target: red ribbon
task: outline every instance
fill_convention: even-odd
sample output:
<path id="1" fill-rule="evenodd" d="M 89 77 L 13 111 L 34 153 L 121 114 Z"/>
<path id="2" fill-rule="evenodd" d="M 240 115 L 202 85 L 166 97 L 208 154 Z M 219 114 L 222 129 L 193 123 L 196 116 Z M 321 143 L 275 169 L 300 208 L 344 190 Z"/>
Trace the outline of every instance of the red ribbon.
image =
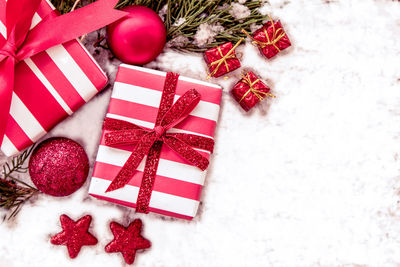
<path id="1" fill-rule="evenodd" d="M 30 31 L 32 19 L 42 0 L 8 0 L 6 6 L 6 17 L 7 39 L 0 37 L 0 144 L 2 143 L 6 127 L 9 114 L 14 84 L 14 70 L 17 63 L 23 60 L 50 48 L 77 38 L 83 35 L 103 27 L 125 16 L 126 12 L 115 10 L 114 7 L 119 0 L 101 0 L 61 16 L 55 16 L 52 13 L 47 16 Z"/>
<path id="2" fill-rule="evenodd" d="M 112 191 L 123 187 L 130 181 L 139 165 L 147 154 L 147 159 L 136 205 L 136 211 L 147 213 L 157 170 L 162 146 L 165 143 L 173 150 L 185 159 L 192 165 L 204 170 L 208 167 L 209 163 L 208 159 L 203 156 L 193 148 L 198 148 L 212 152 L 214 147 L 214 140 L 210 138 L 204 137 L 198 135 L 181 133 L 168 133 L 167 131 L 184 120 L 197 105 L 199 103 L 201 95 L 194 89 L 189 90 L 177 100 L 174 105 L 173 102 L 179 75 L 174 73 L 167 73 L 157 118 L 154 129 L 148 129 L 128 122 L 110 118 L 106 118 L 104 124 L 104 129 L 112 131 L 105 134 L 105 141 L 106 145 L 136 144 L 135 148 L 131 155 L 118 174 L 111 183 L 106 192 Z"/>

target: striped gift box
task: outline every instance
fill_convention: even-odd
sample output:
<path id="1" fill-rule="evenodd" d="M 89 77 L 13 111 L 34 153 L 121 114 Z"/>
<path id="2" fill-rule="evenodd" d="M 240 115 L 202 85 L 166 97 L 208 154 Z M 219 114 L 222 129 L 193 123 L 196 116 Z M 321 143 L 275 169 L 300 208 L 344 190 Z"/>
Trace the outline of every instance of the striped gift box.
<path id="1" fill-rule="evenodd" d="M 189 164 L 165 144 L 162 149 L 157 173 L 148 211 L 190 220 L 194 217 L 197 211 L 206 173 Z M 108 111 L 106 117 L 127 121 L 146 128 L 154 128 L 164 84 L 166 73 L 144 68 L 125 65 L 121 65 L 118 71 Z M 105 193 L 107 188 L 125 163 L 133 150 L 134 146 L 125 146 L 111 147 L 106 145 L 104 138 L 105 134 L 103 130 L 103 134 L 99 148 L 89 192 L 92 196 L 130 207 L 135 207 L 142 178 L 145 163 L 144 159 L 128 185 L 120 189 Z M 220 103 L 222 90 L 219 86 L 204 82 L 180 76 L 176 91 L 175 101 L 188 90 L 194 88 L 201 94 L 201 101 L 185 120 L 173 128 L 168 132 L 190 133 L 213 138 L 220 108 Z M 196 149 L 203 155 L 209 158 L 209 152 Z"/>
<path id="2" fill-rule="evenodd" d="M 15 83 L 9 118 L 1 149 L 8 156 L 14 155 L 31 145 L 44 135 L 58 123 L 74 112 L 100 91 L 107 84 L 107 77 L 89 53 L 79 41 L 74 40 L 67 43 L 53 47 L 17 64 L 15 74 Z M 50 13 L 57 12 L 49 2 L 43 1 L 32 19 L 32 28 Z M 0 0 L 0 44 L 6 36 L 5 18 L 6 0 Z M 62 34 L 62 28 L 59 33 Z"/>

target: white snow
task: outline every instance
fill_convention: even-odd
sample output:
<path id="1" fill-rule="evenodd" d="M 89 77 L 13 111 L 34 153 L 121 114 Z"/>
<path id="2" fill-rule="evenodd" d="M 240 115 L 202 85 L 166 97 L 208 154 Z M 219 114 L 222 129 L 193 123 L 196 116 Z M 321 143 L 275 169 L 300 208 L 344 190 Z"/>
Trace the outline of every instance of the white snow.
<path id="1" fill-rule="evenodd" d="M 229 11 L 233 18 L 238 19 L 243 19 L 249 16 L 251 13 L 250 9 L 246 6 L 236 2 L 231 4 L 231 8 Z"/>
<path id="2" fill-rule="evenodd" d="M 174 26 L 179 26 L 183 24 L 184 22 L 185 24 L 186 19 L 184 18 L 179 18 L 178 21 L 177 19 L 173 25 Z"/>
<path id="3" fill-rule="evenodd" d="M 181 47 L 186 46 L 184 45 L 190 42 L 190 41 L 187 37 L 183 36 L 179 36 L 167 42 L 166 46 L 169 47 Z"/>
<path id="4" fill-rule="evenodd" d="M 162 20 L 164 21 L 165 19 L 166 13 L 167 15 L 168 8 L 168 4 L 165 4 L 159 11 L 159 15 Z"/>
<path id="5" fill-rule="evenodd" d="M 218 33 L 223 31 L 224 27 L 218 24 L 212 24 L 204 23 L 199 26 L 194 37 L 194 44 L 200 47 L 204 47 L 215 40 L 214 38 Z"/>
<path id="6" fill-rule="evenodd" d="M 143 253 L 138 253 L 134 266 L 205 266 L 209 267 L 232 266 L 272 266 L 276 267 L 311 266 L 400 266 L 400 161 L 400 3 L 395 1 L 351 0 L 334 1 L 310 0 L 284 1 L 270 1 L 265 9 L 275 18 L 280 18 L 294 46 L 272 60 L 265 60 L 249 42 L 243 48 L 243 67 L 253 70 L 268 82 L 277 98 L 263 103 L 247 114 L 239 108 L 228 92 L 238 78 L 213 80 L 224 87 L 220 122 L 217 128 L 216 149 L 206 181 L 199 213 L 195 220 L 191 222 L 155 215 L 136 214 L 130 209 L 118 206 L 87 196 L 88 182 L 77 193 L 65 198 L 57 198 L 41 195 L 23 208 L 15 221 L 1 223 L 0 228 L 0 267 L 126 266 L 120 254 L 105 254 L 104 247 L 113 237 L 108 227 L 109 222 L 113 220 L 126 224 L 135 218 L 141 218 L 144 223 L 144 236 L 152 240 L 153 248 Z M 109 88 L 60 125 L 47 136 L 68 136 L 84 144 L 93 165 L 101 130 L 101 125 L 110 97 Z M 100 239 L 97 247 L 84 247 L 76 259 L 69 260 L 65 247 L 50 245 L 49 237 L 60 231 L 59 216 L 64 213 L 76 219 L 86 214 L 93 215 L 93 233 Z M 167 71 L 179 71 L 182 75 L 205 80 L 206 67 L 201 54 L 183 54 L 168 50 L 147 66 Z"/>

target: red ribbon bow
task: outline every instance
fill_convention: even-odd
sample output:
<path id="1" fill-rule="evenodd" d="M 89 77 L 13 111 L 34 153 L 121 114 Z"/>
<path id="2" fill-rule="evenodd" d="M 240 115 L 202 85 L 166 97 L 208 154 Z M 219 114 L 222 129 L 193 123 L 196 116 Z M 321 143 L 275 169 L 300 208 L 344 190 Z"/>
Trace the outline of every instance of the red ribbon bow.
<path id="1" fill-rule="evenodd" d="M 203 156 L 193 148 L 198 148 L 212 152 L 214 145 L 214 139 L 192 134 L 178 133 L 168 133 L 167 131 L 184 120 L 200 101 L 200 94 L 194 89 L 189 90 L 177 100 L 174 105 L 173 102 L 179 75 L 174 73 L 167 73 L 166 79 L 157 118 L 154 129 L 150 130 L 128 122 L 110 118 L 106 118 L 104 124 L 104 129 L 112 131 L 105 134 L 105 145 L 136 144 L 136 147 L 125 164 L 109 186 L 106 192 L 112 191 L 123 187 L 129 182 L 142 160 L 147 155 L 146 163 L 136 206 L 136 211 L 147 213 L 158 165 L 161 149 L 164 142 L 167 145 L 191 164 L 203 170 L 207 168 L 209 164 L 208 159 Z"/>
<path id="2" fill-rule="evenodd" d="M 14 70 L 17 63 L 52 47 L 72 40 L 103 27 L 125 16 L 126 12 L 115 10 L 114 7 L 119 0 L 101 0 L 69 13 L 61 16 L 55 16 L 54 12 L 47 16 L 30 31 L 32 19 L 42 0 L 8 0 L 6 6 L 6 17 L 7 39 L 4 39 L 0 34 L 0 144 L 2 143 L 6 127 L 9 114 L 14 84 Z"/>

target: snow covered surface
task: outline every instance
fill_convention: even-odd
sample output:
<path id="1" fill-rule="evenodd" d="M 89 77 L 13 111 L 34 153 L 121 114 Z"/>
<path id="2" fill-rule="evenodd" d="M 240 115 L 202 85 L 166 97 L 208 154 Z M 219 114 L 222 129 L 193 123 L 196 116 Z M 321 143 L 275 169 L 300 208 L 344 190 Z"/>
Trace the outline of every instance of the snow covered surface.
<path id="1" fill-rule="evenodd" d="M 272 60 L 266 61 L 250 43 L 239 48 L 243 53 L 243 66 L 252 69 L 270 84 L 278 98 L 263 103 L 248 114 L 242 111 L 229 94 L 229 90 L 237 78 L 215 80 L 224 90 L 221 114 L 216 139 L 216 150 L 207 179 L 198 216 L 192 223 L 152 214 L 146 215 L 136 214 L 130 209 L 118 206 L 87 196 L 89 178 L 84 187 L 70 197 L 58 198 L 42 195 L 25 205 L 16 220 L 0 224 L 0 267 L 39 266 L 126 266 L 120 254 L 105 254 L 104 247 L 113 237 L 108 224 L 113 220 L 126 224 L 135 218 L 141 218 L 144 223 L 144 236 L 152 241 L 152 249 L 138 255 L 134 266 L 377 266 L 400 266 L 400 159 L 400 3 L 396 1 L 351 0 L 298 0 L 294 1 L 272 1 L 263 9 L 281 20 L 293 43 L 293 47 Z M 93 164 L 101 131 L 101 124 L 108 105 L 111 89 L 109 88 L 57 127 L 48 136 L 66 136 L 83 143 Z M 60 231 L 59 216 L 65 212 L 75 220 L 86 214 L 93 215 L 92 232 L 100 239 L 96 247 L 84 247 L 76 259 L 69 260 L 65 247 L 50 245 L 50 236 Z M 147 66 L 167 71 L 175 71 L 190 77 L 201 79 L 206 78 L 205 65 L 201 55 L 186 55 L 166 50 L 157 60 Z M 117 62 L 105 63 L 108 55 L 98 55 L 100 63 L 113 78 Z"/>

